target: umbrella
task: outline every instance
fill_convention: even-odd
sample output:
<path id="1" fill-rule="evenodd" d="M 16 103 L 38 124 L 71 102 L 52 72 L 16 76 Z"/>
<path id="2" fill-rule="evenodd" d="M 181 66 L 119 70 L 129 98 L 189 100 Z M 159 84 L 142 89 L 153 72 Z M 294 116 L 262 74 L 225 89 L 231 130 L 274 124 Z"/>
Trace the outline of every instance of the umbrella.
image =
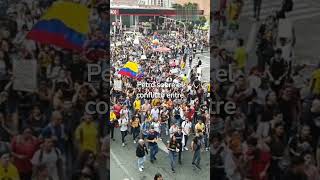
<path id="1" fill-rule="evenodd" d="M 155 51 L 160 52 L 167 52 L 171 51 L 171 49 L 166 47 L 158 47 L 160 48 L 156 48 Z"/>

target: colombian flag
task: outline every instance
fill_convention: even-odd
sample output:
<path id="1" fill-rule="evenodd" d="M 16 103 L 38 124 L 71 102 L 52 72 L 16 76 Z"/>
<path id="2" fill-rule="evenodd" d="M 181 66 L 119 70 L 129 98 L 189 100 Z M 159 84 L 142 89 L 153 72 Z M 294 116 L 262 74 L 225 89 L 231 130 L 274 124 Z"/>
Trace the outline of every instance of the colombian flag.
<path id="1" fill-rule="evenodd" d="M 60 1 L 53 4 L 39 21 L 35 25 L 29 33 L 28 32 L 27 38 L 34 40 L 41 43 L 55 45 L 63 48 L 81 51 L 86 40 L 86 35 L 89 31 L 89 9 L 85 6 L 77 3 Z"/>
<path id="2" fill-rule="evenodd" d="M 117 73 L 131 78 L 136 78 L 138 74 L 138 64 L 134 62 L 130 61 L 128 62 L 124 65 L 124 67 Z"/>

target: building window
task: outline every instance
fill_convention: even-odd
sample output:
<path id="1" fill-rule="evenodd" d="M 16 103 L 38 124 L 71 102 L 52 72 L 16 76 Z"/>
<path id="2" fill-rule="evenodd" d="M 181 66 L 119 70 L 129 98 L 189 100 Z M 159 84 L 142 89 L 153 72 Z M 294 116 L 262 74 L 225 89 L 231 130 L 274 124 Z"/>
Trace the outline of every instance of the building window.
<path id="1" fill-rule="evenodd" d="M 164 6 L 163 1 L 164 0 L 158 0 L 158 6 L 163 7 Z"/>

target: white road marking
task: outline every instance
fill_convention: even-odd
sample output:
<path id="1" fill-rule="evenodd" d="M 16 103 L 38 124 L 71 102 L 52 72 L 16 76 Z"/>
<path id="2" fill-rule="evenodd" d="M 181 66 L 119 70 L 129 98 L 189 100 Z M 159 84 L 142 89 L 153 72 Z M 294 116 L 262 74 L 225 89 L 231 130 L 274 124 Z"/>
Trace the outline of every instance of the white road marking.
<path id="1" fill-rule="evenodd" d="M 110 150 L 111 156 L 115 161 L 116 163 L 128 177 L 129 177 L 131 178 L 126 178 L 130 180 L 135 180 L 133 177 L 130 177 L 130 173 L 128 172 L 126 168 L 125 168 L 117 157 L 112 150 L 111 148 Z"/>

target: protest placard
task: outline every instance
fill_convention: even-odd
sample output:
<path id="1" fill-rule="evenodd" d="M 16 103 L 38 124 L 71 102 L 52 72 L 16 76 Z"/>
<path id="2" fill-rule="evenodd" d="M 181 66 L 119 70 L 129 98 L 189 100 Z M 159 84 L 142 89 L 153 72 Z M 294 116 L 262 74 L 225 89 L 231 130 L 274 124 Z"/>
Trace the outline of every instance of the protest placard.
<path id="1" fill-rule="evenodd" d="M 114 90 L 118 91 L 122 91 L 122 81 L 120 80 L 114 80 Z"/>

